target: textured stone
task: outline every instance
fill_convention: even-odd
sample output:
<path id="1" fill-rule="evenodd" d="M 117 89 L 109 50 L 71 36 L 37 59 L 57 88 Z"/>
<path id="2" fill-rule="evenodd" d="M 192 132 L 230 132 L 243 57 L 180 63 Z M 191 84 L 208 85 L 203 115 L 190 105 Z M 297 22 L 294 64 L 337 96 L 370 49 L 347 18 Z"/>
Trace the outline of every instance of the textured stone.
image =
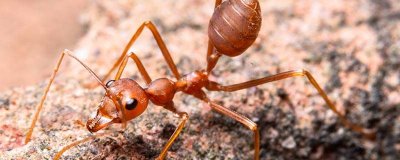
<path id="1" fill-rule="evenodd" d="M 245 115 L 256 122 L 260 126 L 261 144 L 261 159 L 399 159 L 400 124 L 400 75 L 399 71 L 400 65 L 399 45 L 400 37 L 400 20 L 398 16 L 400 4 L 390 0 L 380 1 L 311 1 L 284 1 L 261 1 L 263 24 L 258 38 L 253 46 L 242 55 L 236 58 L 222 57 L 211 77 L 214 80 L 226 84 L 232 84 L 289 70 L 304 68 L 310 71 L 342 112 L 352 121 L 365 127 L 377 129 L 377 140 L 370 141 L 353 132 L 342 125 L 335 114 L 326 107 L 323 100 L 304 78 L 294 78 L 231 93 L 208 92 L 210 97 L 222 105 Z M 185 1 L 133 1 L 125 0 L 112 2 L 100 0 L 95 2 L 86 13 L 88 31 L 73 51 L 100 75 L 104 74 L 117 58 L 128 40 L 144 20 L 152 20 L 157 26 L 181 73 L 185 73 L 205 67 L 205 59 L 207 39 L 206 31 L 214 2 L 193 0 Z M 50 159 L 64 146 L 76 140 L 91 135 L 85 128 L 75 124 L 75 120 L 85 120 L 95 108 L 104 91 L 100 88 L 89 90 L 83 88 L 82 84 L 95 81 L 76 63 L 68 60 L 50 93 L 33 136 L 34 140 L 25 146 L 22 142 L 36 104 L 39 102 L 45 83 L 25 88 L 14 88 L 0 94 L 0 110 L 2 159 Z M 206 105 L 189 96 L 177 94 L 174 102 L 180 110 L 188 112 L 190 119 L 183 132 L 168 152 L 168 159 L 249 159 L 253 156 L 252 135 L 250 131 L 230 118 L 214 112 Z M 160 107 L 150 105 L 143 115 L 129 122 L 126 129 L 122 129 L 117 124 L 108 129 L 113 133 L 78 146 L 68 151 L 63 155 L 63 159 L 152 159 L 157 156 L 178 122 L 177 117 Z M 153 79 L 172 76 L 149 31 L 144 32 L 132 49 L 139 55 Z M 144 83 L 131 61 L 123 76 L 132 78 L 143 85 Z M 289 96 L 291 104 L 281 100 L 282 90 Z M 295 142 L 295 146 L 291 145 L 281 146 L 286 141 Z"/>

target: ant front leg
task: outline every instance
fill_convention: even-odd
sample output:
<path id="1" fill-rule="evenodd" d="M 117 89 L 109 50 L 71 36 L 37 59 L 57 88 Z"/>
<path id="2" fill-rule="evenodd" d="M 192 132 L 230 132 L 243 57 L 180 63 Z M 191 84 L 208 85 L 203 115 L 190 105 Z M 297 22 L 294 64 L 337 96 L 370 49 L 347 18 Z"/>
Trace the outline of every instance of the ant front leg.
<path id="1" fill-rule="evenodd" d="M 143 65 L 141 61 L 134 52 L 132 52 L 130 53 L 124 57 L 124 58 L 114 79 L 114 80 L 118 80 L 120 79 L 123 72 L 126 67 L 127 63 L 130 57 L 134 61 L 137 67 L 143 78 L 146 82 L 146 84 L 150 84 L 152 80 L 151 79 L 148 73 Z M 119 110 L 123 113 L 121 114 L 122 120 L 122 127 L 125 128 L 126 128 L 126 122 L 127 120 L 125 118 L 126 112 L 124 107 L 119 108 Z M 116 102 L 119 100 L 115 100 Z"/>
<path id="2" fill-rule="evenodd" d="M 106 133 L 95 134 L 97 135 L 92 135 L 83 139 L 76 141 L 64 147 L 58 152 L 56 154 L 53 159 L 53 160 L 57 160 L 60 159 L 63 153 L 72 148 L 79 145 L 80 144 L 87 142 L 91 140 L 95 140 L 94 139 L 111 133 L 109 132 L 104 132 Z"/>
<path id="3" fill-rule="evenodd" d="M 113 66 L 106 74 L 103 78 L 101 82 L 105 82 L 106 80 L 116 68 L 120 65 L 128 51 L 140 35 L 145 27 L 147 27 L 152 33 L 163 55 L 163 56 L 172 72 L 177 79 L 180 79 L 181 75 L 180 75 L 174 62 L 163 40 L 162 39 L 160 34 L 154 24 L 150 21 L 146 21 L 141 25 L 132 37 L 126 46 L 122 54 L 117 61 Z"/>
<path id="4" fill-rule="evenodd" d="M 134 52 L 129 53 L 131 54 L 126 55 L 121 64 L 117 73 L 115 77 L 115 80 L 119 80 L 127 64 L 128 58 L 130 58 L 134 61 L 137 66 L 138 69 L 146 83 L 146 84 L 150 84 L 151 80 L 152 81 L 148 73 L 143 65 L 141 61 Z"/>
<path id="5" fill-rule="evenodd" d="M 282 80 L 287 78 L 296 77 L 302 76 L 303 78 L 305 76 L 318 92 L 320 95 L 324 100 L 328 106 L 339 118 L 344 125 L 370 139 L 374 139 L 375 137 L 375 133 L 368 130 L 366 130 L 362 127 L 352 123 L 345 118 L 345 116 L 340 113 L 335 106 L 330 100 L 327 95 L 321 88 L 314 78 L 308 71 L 304 70 L 292 70 L 294 71 L 289 71 L 270 76 L 241 83 L 232 85 L 224 86 L 219 84 L 215 82 L 210 82 L 208 86 L 206 88 L 211 91 L 222 91 L 231 92 L 252 87 L 271 82 Z"/>
<path id="6" fill-rule="evenodd" d="M 107 87 L 103 84 L 96 74 L 86 65 L 81 61 L 79 59 L 72 55 L 71 51 L 67 50 L 64 50 L 61 55 L 52 74 L 49 82 L 45 89 L 44 93 L 39 104 L 38 103 L 37 108 L 33 118 L 29 129 L 26 136 L 25 143 L 28 143 L 31 139 L 32 134 L 36 123 L 38 119 L 40 112 L 43 106 L 45 100 L 47 96 L 49 90 L 58 72 L 60 66 L 66 54 L 67 55 L 69 56 L 80 63 L 85 69 L 89 71 L 89 72 L 102 86 L 108 93 L 108 91 Z"/>
<path id="7" fill-rule="evenodd" d="M 162 160 L 166 158 L 167 152 L 175 140 L 183 129 L 188 119 L 189 118 L 187 113 L 185 112 L 178 112 L 173 105 L 173 103 L 171 103 L 171 104 L 164 107 L 165 108 L 176 114 L 180 117 L 180 122 L 178 126 L 173 133 L 168 141 L 165 145 L 163 149 L 157 159 L 160 160 Z"/>

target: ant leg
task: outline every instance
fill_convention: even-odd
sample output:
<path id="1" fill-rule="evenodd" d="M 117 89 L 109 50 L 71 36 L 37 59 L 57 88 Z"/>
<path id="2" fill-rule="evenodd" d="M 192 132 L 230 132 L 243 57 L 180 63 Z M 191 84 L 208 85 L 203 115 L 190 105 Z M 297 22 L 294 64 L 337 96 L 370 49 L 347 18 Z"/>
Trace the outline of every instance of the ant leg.
<path id="1" fill-rule="evenodd" d="M 254 133 L 254 159 L 257 160 L 259 159 L 260 141 L 259 131 L 256 123 L 255 123 L 246 117 L 233 111 L 214 102 L 213 102 L 206 97 L 204 92 L 200 92 L 199 94 L 195 95 L 195 97 L 209 104 L 209 106 L 218 112 L 231 118 L 232 118 L 246 126 L 249 129 Z"/>
<path id="2" fill-rule="evenodd" d="M 130 58 L 135 61 L 135 65 L 136 64 L 139 71 L 146 82 L 146 84 L 148 84 L 152 81 L 148 73 L 143 65 L 141 61 L 134 52 L 131 52 L 127 55 L 126 55 L 121 64 L 117 73 L 115 77 L 115 80 L 119 80 L 126 66 L 129 57 Z"/>
<path id="3" fill-rule="evenodd" d="M 159 156 L 156 158 L 159 160 L 165 159 L 167 152 L 171 146 L 182 130 L 188 119 L 188 114 L 185 112 L 180 112 L 176 111 L 176 110 L 172 102 L 172 104 L 165 106 L 165 108 L 178 115 L 180 115 L 179 116 L 181 120 L 178 126 L 175 130 L 174 132 L 168 141 L 165 145 Z"/>
<path id="4" fill-rule="evenodd" d="M 158 158 L 156 159 L 161 159 L 159 160 L 165 159 L 168 150 L 171 146 L 182 130 L 188 119 L 188 114 L 185 112 L 177 112 L 173 105 L 167 105 L 169 106 L 165 106 L 165 108 L 175 113 L 180 116 L 181 121 L 168 141 L 165 145 Z M 85 138 L 81 140 L 76 141 L 68 145 L 63 148 L 58 152 L 56 154 L 54 158 L 54 160 L 58 160 L 62 155 L 64 152 L 82 143 L 84 143 L 86 142 L 105 135 L 109 133 L 102 133 L 96 135 Z"/>
<path id="5" fill-rule="evenodd" d="M 55 67 L 49 82 L 45 89 L 44 93 L 39 104 L 38 103 L 37 108 L 33 118 L 29 129 L 26 136 L 25 143 L 25 144 L 29 142 L 31 139 L 32 134 L 36 123 L 38 119 L 40 112 L 43 106 L 45 100 L 47 96 L 49 90 L 54 80 L 62 61 L 63 61 L 64 56 L 67 55 L 71 57 L 77 61 L 87 69 L 92 76 L 105 88 L 107 92 L 109 92 L 108 91 L 107 87 L 103 84 L 96 74 L 86 65 L 81 61 L 79 59 L 72 55 L 71 51 L 67 50 L 64 50 L 61 55 Z"/>
<path id="6" fill-rule="evenodd" d="M 142 32 L 145 26 L 146 27 L 152 32 L 152 33 L 169 67 L 173 73 L 176 78 L 179 79 L 181 77 L 173 60 L 167 48 L 158 31 L 154 24 L 150 21 L 146 21 L 141 25 L 132 37 L 126 46 L 122 54 L 117 61 L 113 66 L 107 73 L 103 78 L 102 81 L 104 82 L 124 59 L 124 57 L 131 47 L 136 40 Z"/>
<path id="7" fill-rule="evenodd" d="M 345 118 L 345 116 L 340 113 L 335 106 L 330 100 L 326 94 L 321 88 L 314 78 L 308 71 L 304 70 L 292 70 L 294 71 L 289 71 L 270 76 L 249 81 L 237 84 L 225 86 L 219 84 L 215 82 L 210 82 L 208 86 L 206 88 L 211 91 L 222 91 L 231 92 L 252 87 L 255 86 L 271 82 L 277 81 L 288 78 L 294 77 L 305 76 L 318 92 L 322 97 L 328 106 L 339 118 L 342 123 L 347 127 L 361 134 L 370 139 L 374 139 L 375 137 L 375 133 L 362 127 L 352 123 Z"/>
<path id="8" fill-rule="evenodd" d="M 111 133 L 109 132 L 104 132 L 106 133 L 102 133 L 90 136 L 80 140 L 78 140 L 64 147 L 58 152 L 56 154 L 53 159 L 56 160 L 60 159 L 63 153 L 68 150 L 78 145 L 89 141 L 94 139 L 105 135 Z"/>
<path id="9" fill-rule="evenodd" d="M 214 52 L 214 47 L 213 43 L 209 40 L 208 42 L 207 53 L 207 59 L 206 57 L 207 63 L 207 73 L 210 73 L 211 71 L 215 66 L 218 60 L 221 55 L 222 54 L 220 54 L 216 52 Z M 214 9 L 219 6 L 222 2 L 222 0 L 217 0 L 215 1 L 215 5 Z"/>

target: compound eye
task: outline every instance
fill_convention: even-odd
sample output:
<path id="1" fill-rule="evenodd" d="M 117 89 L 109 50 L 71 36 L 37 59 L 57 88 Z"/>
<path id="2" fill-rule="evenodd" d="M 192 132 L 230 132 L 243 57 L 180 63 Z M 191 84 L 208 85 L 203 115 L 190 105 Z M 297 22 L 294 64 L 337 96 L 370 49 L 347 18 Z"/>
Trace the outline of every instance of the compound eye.
<path id="1" fill-rule="evenodd" d="M 136 99 L 132 98 L 128 98 L 126 101 L 125 107 L 127 110 L 131 110 L 135 109 L 138 103 L 138 101 Z"/>
<path id="2" fill-rule="evenodd" d="M 114 80 L 110 80 L 106 83 L 106 87 L 108 87 L 108 88 L 116 81 Z"/>

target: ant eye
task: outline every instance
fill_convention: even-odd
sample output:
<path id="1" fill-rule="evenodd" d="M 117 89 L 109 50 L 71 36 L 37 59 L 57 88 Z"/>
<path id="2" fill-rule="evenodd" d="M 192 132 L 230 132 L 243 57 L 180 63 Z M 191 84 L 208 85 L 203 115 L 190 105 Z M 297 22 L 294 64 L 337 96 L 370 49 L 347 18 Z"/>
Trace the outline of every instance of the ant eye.
<path id="1" fill-rule="evenodd" d="M 138 103 L 138 101 L 137 100 L 133 98 L 130 98 L 126 100 L 125 108 L 128 110 L 132 110 L 135 109 Z"/>
<path id="2" fill-rule="evenodd" d="M 115 81 L 116 80 L 110 80 L 106 83 L 106 87 L 110 87 Z"/>

